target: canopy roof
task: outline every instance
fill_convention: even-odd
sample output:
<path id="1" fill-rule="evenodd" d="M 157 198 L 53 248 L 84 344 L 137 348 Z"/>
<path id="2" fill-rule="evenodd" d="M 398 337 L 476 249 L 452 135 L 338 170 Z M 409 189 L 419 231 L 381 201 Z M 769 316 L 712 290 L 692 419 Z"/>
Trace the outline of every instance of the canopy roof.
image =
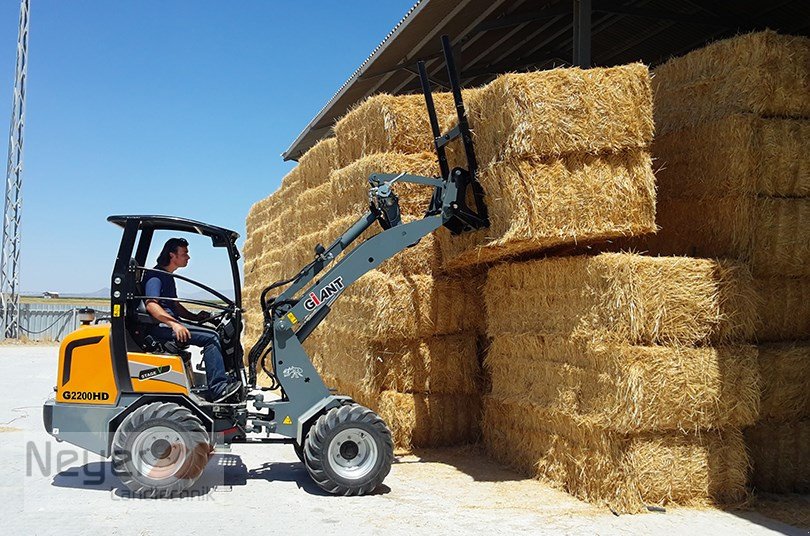
<path id="1" fill-rule="evenodd" d="M 383 41 L 348 79 L 303 130 L 283 154 L 284 160 L 296 160 L 319 140 L 330 135 L 335 121 L 360 100 L 377 93 L 406 94 L 420 91 L 416 62 L 424 59 L 436 91 L 449 86 L 439 36 L 445 33 L 452 38 L 461 83 L 465 88 L 483 85 L 501 73 L 532 70 L 571 65 L 608 66 L 640 61 L 655 66 L 674 56 L 681 55 L 714 40 L 766 28 L 788 34 L 807 35 L 810 30 L 810 3 L 806 0 L 717 0 L 710 2 L 691 0 L 421 0 L 414 5 Z"/>

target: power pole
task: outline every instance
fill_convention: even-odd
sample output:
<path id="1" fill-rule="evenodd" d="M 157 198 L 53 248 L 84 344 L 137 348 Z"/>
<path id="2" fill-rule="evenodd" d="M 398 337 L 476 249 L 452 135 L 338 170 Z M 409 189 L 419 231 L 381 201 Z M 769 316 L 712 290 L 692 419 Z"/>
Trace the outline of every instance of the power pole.
<path id="1" fill-rule="evenodd" d="M 2 256 L 0 260 L 0 294 L 3 304 L 3 333 L 6 338 L 19 338 L 19 270 L 21 194 L 23 163 L 23 139 L 25 120 L 25 101 L 27 77 L 29 31 L 29 0 L 21 0 L 14 87 L 6 180 L 3 228 Z"/>

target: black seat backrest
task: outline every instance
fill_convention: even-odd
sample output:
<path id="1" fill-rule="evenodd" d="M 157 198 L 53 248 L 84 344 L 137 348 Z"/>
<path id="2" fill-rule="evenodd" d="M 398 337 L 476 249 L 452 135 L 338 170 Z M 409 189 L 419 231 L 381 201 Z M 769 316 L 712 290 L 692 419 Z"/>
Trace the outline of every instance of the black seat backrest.
<path id="1" fill-rule="evenodd" d="M 138 351 L 154 352 L 159 350 L 150 339 L 145 328 L 149 324 L 156 324 L 157 322 L 146 310 L 143 299 L 135 297 L 127 301 L 126 314 L 126 325 L 129 336 L 127 339 L 127 350 Z M 133 257 L 129 263 L 131 271 L 128 277 L 134 277 L 133 286 L 135 296 L 144 296 L 142 279 L 144 271 L 137 268 L 137 262 Z"/>

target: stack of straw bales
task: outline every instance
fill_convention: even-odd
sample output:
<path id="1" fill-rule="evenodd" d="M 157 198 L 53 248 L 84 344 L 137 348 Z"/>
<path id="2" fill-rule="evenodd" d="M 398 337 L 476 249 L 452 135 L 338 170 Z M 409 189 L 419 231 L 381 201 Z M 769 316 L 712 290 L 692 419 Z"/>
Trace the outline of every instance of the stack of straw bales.
<path id="1" fill-rule="evenodd" d="M 642 64 L 610 69 L 566 70 L 503 76 L 485 88 L 466 91 L 464 97 L 471 115 L 493 227 L 490 235 L 482 234 L 458 248 L 448 236 L 429 237 L 362 278 L 337 301 L 327 322 L 305 344 L 327 382 L 380 412 L 392 427 L 398 446 L 444 445 L 477 438 L 481 403 L 480 335 L 484 330 L 484 311 L 480 290 L 483 278 L 461 273 L 459 268 L 521 252 L 646 232 L 654 228 L 654 182 L 648 148 L 652 135 L 650 75 Z M 328 244 L 367 208 L 367 176 L 374 172 L 435 175 L 438 170 L 431 150 L 432 138 L 422 97 L 379 95 L 362 103 L 334 125 L 335 138 L 318 143 L 283 181 L 279 191 L 254 206 L 248 218 L 246 261 L 247 345 L 256 340 L 262 323 L 256 305 L 261 288 L 271 281 L 289 276 L 311 259 L 314 243 Z M 424 187 L 402 184 L 397 188 L 405 221 L 421 216 L 432 192 Z M 455 121 L 452 96 L 441 93 L 433 97 L 445 130 Z M 548 104 L 547 110 L 534 104 L 540 98 Z M 450 157 L 459 164 L 457 152 Z"/>
<path id="2" fill-rule="evenodd" d="M 751 268 L 759 294 L 759 324 L 752 340 L 759 341 L 762 382 L 762 420 L 745 432 L 754 465 L 753 484 L 757 490 L 810 492 L 810 474 L 807 469 L 810 456 L 810 405 L 810 218 L 810 38 L 790 37 L 767 31 L 721 41 L 664 64 L 656 70 L 654 81 L 657 137 L 652 150 L 662 169 L 658 174 L 658 235 L 636 245 L 653 253 L 739 259 Z"/>
<path id="3" fill-rule="evenodd" d="M 486 192 L 491 228 L 454 238 L 444 229 L 438 233 L 445 265 L 449 267 L 467 267 L 552 248 L 650 232 L 655 228 L 655 184 L 649 153 L 653 132 L 651 92 L 648 69 L 640 63 L 606 69 L 559 69 L 532 73 L 503 75 L 488 85 L 464 97 L 480 168 L 480 180 Z M 462 163 L 461 152 L 457 146 L 450 154 L 451 162 Z M 449 116 L 446 123 L 453 124 L 455 118 Z"/>
<path id="4" fill-rule="evenodd" d="M 485 402 L 484 439 L 489 453 L 505 463 L 563 485 L 570 492 L 586 500 L 607 504 L 619 511 L 639 511 L 644 504 L 734 502 L 745 499 L 748 460 L 740 428 L 756 421 L 759 408 L 759 384 L 756 348 L 742 343 L 752 335 L 755 322 L 754 298 L 749 271 L 735 263 L 685 258 L 654 258 L 631 254 L 605 254 L 593 257 L 564 257 L 500 265 L 489 270 L 485 291 L 488 333 L 492 340 L 485 363 L 492 376 L 492 392 Z"/>
<path id="5" fill-rule="evenodd" d="M 478 336 L 483 329 L 483 305 L 474 281 L 442 273 L 437 242 L 432 235 L 381 265 L 350 286 L 335 304 L 329 317 L 304 344 L 327 384 L 379 412 L 392 429 L 397 447 L 430 446 L 464 443 L 477 440 L 480 420 L 480 368 Z M 373 173 L 398 173 L 403 171 L 432 177 L 439 172 L 434 153 L 429 153 L 431 137 L 424 104 L 414 97 L 396 98 L 385 95 L 366 100 L 335 126 L 336 138 L 325 140 L 313 147 L 284 179 L 278 192 L 254 205 L 248 217 L 248 237 L 246 245 L 246 347 L 255 342 L 263 326 L 257 300 L 262 289 L 271 282 L 291 277 L 313 258 L 315 243 L 329 245 L 368 209 L 368 177 Z M 422 216 L 432 194 L 431 188 L 403 183 L 397 186 L 404 222 Z M 448 114 L 452 100 L 444 94 L 436 99 L 442 114 Z M 362 241 L 379 232 L 376 226 L 365 233 Z"/>
<path id="6" fill-rule="evenodd" d="M 589 70 L 569 69 L 501 76 L 486 87 L 464 92 L 492 224 L 489 229 L 453 238 L 443 229 L 385 263 L 350 287 L 306 345 L 326 382 L 378 411 L 388 422 L 400 447 L 452 444 L 475 439 L 483 407 L 483 440 L 493 456 L 522 470 L 557 482 L 576 495 L 624 511 L 638 511 L 644 504 L 734 502 L 746 499 L 750 450 L 759 489 L 806 491 L 810 426 L 810 313 L 808 202 L 808 41 L 765 32 L 714 44 L 660 67 L 655 78 L 655 116 L 659 135 L 652 148 L 659 161 L 658 236 L 630 243 L 652 253 L 691 257 L 649 257 L 627 253 L 503 263 L 478 276 L 489 263 L 545 254 L 572 246 L 646 234 L 655 230 L 656 189 L 651 167 L 653 100 L 648 71 L 641 65 Z M 329 243 L 365 210 L 368 175 L 374 172 L 434 175 L 437 171 L 422 97 L 380 95 L 363 102 L 334 126 L 335 137 L 312 147 L 273 195 L 253 205 L 247 222 L 246 263 L 247 345 L 261 332 L 258 293 L 271 281 L 288 277 L 311 259 L 314 243 Z M 431 194 L 428 188 L 399 185 L 405 222 L 420 216 Z M 456 122 L 451 97 L 442 93 L 434 98 L 445 130 Z M 482 399 L 481 337 L 490 336 L 485 363 L 492 391 Z M 448 154 L 453 164 L 464 165 L 457 147 Z"/>

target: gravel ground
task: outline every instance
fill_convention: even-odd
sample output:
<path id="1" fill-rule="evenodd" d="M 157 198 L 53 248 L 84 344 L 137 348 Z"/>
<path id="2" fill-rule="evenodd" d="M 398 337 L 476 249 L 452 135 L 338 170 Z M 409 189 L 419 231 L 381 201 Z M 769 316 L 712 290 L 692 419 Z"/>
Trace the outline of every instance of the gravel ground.
<path id="1" fill-rule="evenodd" d="M 54 346 L 26 346 L 0 345 L 0 510 L 7 534 L 140 534 L 221 534 L 237 530 L 258 531 L 278 530 L 296 534 L 321 530 L 333 534 L 466 534 L 471 533 L 508 534 L 808 534 L 807 530 L 783 523 L 756 511 L 728 512 L 710 509 L 670 509 L 666 512 L 616 517 L 605 509 L 591 506 L 547 485 L 513 473 L 492 462 L 474 448 L 427 450 L 398 458 L 383 488 L 373 496 L 345 498 L 325 495 L 311 481 L 289 445 L 235 445 L 230 452 L 216 453 L 195 489 L 186 497 L 167 500 L 142 500 L 129 498 L 116 477 L 111 474 L 109 461 L 63 443 L 55 443 L 42 427 L 40 406 L 52 391 L 56 372 L 58 349 Z M 777 518 L 796 519 L 795 502 L 778 501 Z M 810 502 L 800 497 L 805 509 Z"/>

